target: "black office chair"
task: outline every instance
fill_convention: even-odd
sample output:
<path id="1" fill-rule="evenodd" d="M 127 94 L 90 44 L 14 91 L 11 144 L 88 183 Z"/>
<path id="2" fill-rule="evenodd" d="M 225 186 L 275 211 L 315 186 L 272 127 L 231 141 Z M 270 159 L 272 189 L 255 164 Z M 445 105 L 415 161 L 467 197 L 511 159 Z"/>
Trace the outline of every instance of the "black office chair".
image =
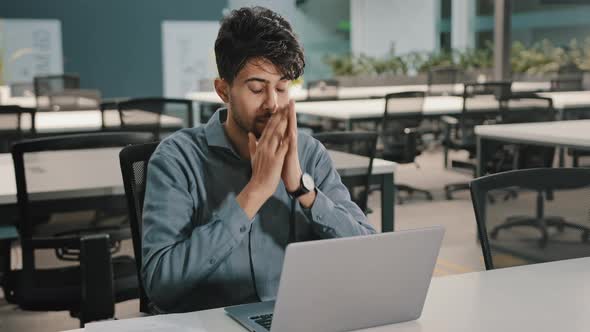
<path id="1" fill-rule="evenodd" d="M 431 68 L 428 72 L 427 80 L 428 92 L 429 95 L 451 95 L 455 93 L 454 88 L 455 84 L 459 83 L 461 79 L 462 71 L 458 68 L 454 66 L 442 66 Z"/>
<path id="2" fill-rule="evenodd" d="M 33 97 L 35 94 L 34 86 L 32 82 L 17 82 L 9 84 L 10 90 L 10 96 L 15 97 Z"/>
<path id="3" fill-rule="evenodd" d="M 121 124 L 121 130 L 144 131 L 151 132 L 158 139 L 172 132 L 181 128 L 191 127 L 194 125 L 193 118 L 193 108 L 192 101 L 184 99 L 174 99 L 156 97 L 152 98 L 142 98 L 126 100 L 117 103 Z M 175 119 L 179 121 L 172 123 L 166 123 L 165 119 Z"/>
<path id="4" fill-rule="evenodd" d="M 442 119 L 444 136 L 443 143 L 444 167 L 449 168 L 448 158 L 449 150 L 463 150 L 469 152 L 468 161 L 453 160 L 451 164 L 453 168 L 465 169 L 471 172 L 475 175 L 475 164 L 474 160 L 476 153 L 476 145 L 475 126 L 487 123 L 495 123 L 502 108 L 502 101 L 510 96 L 511 82 L 497 81 L 499 82 L 473 83 L 465 83 L 462 98 L 463 100 L 461 113 L 456 116 L 443 116 Z M 452 193 L 456 191 L 466 190 L 469 188 L 468 183 L 453 183 L 445 186 L 445 194 L 447 199 L 452 199 Z"/>
<path id="5" fill-rule="evenodd" d="M 308 82 L 308 93 L 307 100 L 338 100 L 339 84 L 338 80 L 329 79 L 325 79 L 321 80 L 312 81 Z"/>
<path id="6" fill-rule="evenodd" d="M 101 102 L 101 93 L 99 90 L 85 89 L 64 89 L 64 90 L 47 94 L 48 102 L 48 106 L 47 110 L 54 111 L 83 110 L 94 110 L 98 109 Z"/>
<path id="7" fill-rule="evenodd" d="M 471 195 L 477 222 L 478 233 L 482 248 L 486 269 L 490 269 L 573 258 L 590 256 L 590 221 L 588 217 L 588 202 L 580 197 L 590 197 L 590 169 L 572 168 L 542 168 L 536 169 L 518 170 L 489 175 L 471 181 Z M 488 196 L 509 190 L 519 191 L 516 199 L 490 201 Z"/>
<path id="8" fill-rule="evenodd" d="M 569 63 L 564 65 L 560 66 L 555 77 L 550 81 L 550 85 L 551 91 L 580 91 L 584 90 L 583 85 L 583 72 L 575 63 Z"/>
<path id="9" fill-rule="evenodd" d="M 80 319 L 81 325 L 89 321 L 113 317 L 115 302 L 137 298 L 139 295 L 134 258 L 124 255 L 110 256 L 120 251 L 121 241 L 131 238 L 124 199 L 109 189 L 96 188 L 97 192 L 89 194 L 78 193 L 78 186 L 84 187 L 87 179 L 100 177 L 100 173 L 87 168 L 89 164 L 88 159 L 101 153 L 100 158 L 109 158 L 113 150 L 129 144 L 136 144 L 151 141 L 153 136 L 147 133 L 97 133 L 99 134 L 69 135 L 23 141 L 14 145 L 12 151 L 16 177 L 18 206 L 20 214 L 18 228 L 22 251 L 22 269 L 9 271 L 3 287 L 6 300 L 25 310 L 56 311 L 69 310 L 71 315 Z M 73 265 L 39 268 L 35 262 L 35 253 L 44 249 L 53 249 L 58 259 L 78 263 Z M 54 186 L 48 186 L 49 177 L 54 177 L 57 169 L 55 162 L 63 163 L 67 174 Z M 83 153 L 84 157 L 76 156 L 68 157 L 75 153 Z M 113 159 L 113 170 L 117 168 Z M 38 160 L 46 160 L 44 165 Z M 88 184 L 94 188 L 96 184 Z"/>
<path id="10" fill-rule="evenodd" d="M 23 115 L 27 114 L 31 120 L 34 115 L 34 109 L 24 108 L 13 105 L 0 105 L 0 153 L 6 153 L 10 152 L 11 145 L 15 142 L 32 136 L 33 131 L 31 127 L 27 128 L 23 128 Z"/>
<path id="11" fill-rule="evenodd" d="M 372 172 L 373 162 L 375 155 L 375 151 L 378 134 L 375 132 L 363 132 L 359 131 L 351 132 L 347 131 L 345 132 L 327 132 L 315 134 L 314 137 L 324 145 L 327 149 L 349 153 L 368 157 L 366 161 L 366 170 L 362 181 L 349 184 L 345 183 L 351 194 L 351 198 L 366 215 L 371 212 L 368 206 L 368 197 L 370 186 L 370 179 Z"/>
<path id="12" fill-rule="evenodd" d="M 80 89 L 80 79 L 78 74 L 62 74 L 58 75 L 51 75 L 34 77 L 33 85 L 37 103 L 37 108 L 41 110 L 51 110 L 49 103 L 49 95 L 53 93 L 58 93 L 68 89 Z"/>
<path id="13" fill-rule="evenodd" d="M 425 93 L 420 91 L 387 94 L 385 97 L 385 108 L 380 127 L 380 132 L 381 144 L 378 148 L 377 157 L 402 164 L 411 163 L 415 163 L 415 158 L 422 153 L 421 140 L 421 133 L 419 129 L 423 119 L 423 106 Z M 414 192 L 424 194 L 428 200 L 433 200 L 432 195 L 428 190 L 420 189 L 404 184 L 396 184 L 396 190 L 406 192 L 411 196 Z M 403 203 L 403 199 L 401 195 L 397 195 L 399 204 Z"/>
<path id="14" fill-rule="evenodd" d="M 129 146 L 121 150 L 119 157 L 126 197 L 133 244 L 140 295 L 140 312 L 151 314 L 162 312 L 148 298 L 143 285 L 141 270 L 142 262 L 142 236 L 143 206 L 145 194 L 148 167 L 148 163 L 159 142 L 155 142 L 138 145 Z"/>

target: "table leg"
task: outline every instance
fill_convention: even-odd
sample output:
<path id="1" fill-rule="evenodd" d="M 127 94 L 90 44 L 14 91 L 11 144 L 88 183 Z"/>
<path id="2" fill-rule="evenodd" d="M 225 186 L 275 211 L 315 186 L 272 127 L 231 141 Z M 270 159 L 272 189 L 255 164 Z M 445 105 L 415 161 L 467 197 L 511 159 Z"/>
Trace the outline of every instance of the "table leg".
<path id="1" fill-rule="evenodd" d="M 391 173 L 381 175 L 381 206 L 382 232 L 390 232 L 394 231 L 394 214 L 395 198 L 394 179 L 394 175 L 395 174 Z"/>

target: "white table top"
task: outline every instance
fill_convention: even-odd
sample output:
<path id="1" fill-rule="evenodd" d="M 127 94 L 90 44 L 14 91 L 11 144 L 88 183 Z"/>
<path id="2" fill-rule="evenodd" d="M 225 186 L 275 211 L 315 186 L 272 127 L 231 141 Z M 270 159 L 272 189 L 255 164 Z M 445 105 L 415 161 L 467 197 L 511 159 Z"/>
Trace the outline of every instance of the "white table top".
<path id="1" fill-rule="evenodd" d="M 26 108 L 37 108 L 37 99 L 33 96 L 19 96 L 15 97 L 9 96 L 4 96 L 0 101 L 0 105 L 17 105 Z M 96 100 L 81 97 L 78 100 L 80 107 L 85 108 L 94 108 L 99 106 Z M 49 104 L 47 97 L 40 97 L 39 100 L 40 105 L 45 107 Z"/>
<path id="2" fill-rule="evenodd" d="M 590 149 L 590 120 L 574 120 L 570 121 L 563 121 L 545 122 L 491 125 L 476 126 L 475 131 L 476 135 L 484 138 L 497 139 L 511 142 L 536 144 L 584 149 Z"/>
<path id="3" fill-rule="evenodd" d="M 565 91 L 561 92 L 549 92 L 537 93 L 541 96 L 552 98 L 554 105 L 555 109 L 561 110 L 569 108 L 584 107 L 590 107 L 590 91 Z"/>
<path id="4" fill-rule="evenodd" d="M 339 120 L 378 118 L 383 116 L 385 105 L 384 99 L 358 99 L 354 100 L 319 101 L 296 103 L 296 110 L 298 114 L 310 115 Z M 423 110 L 424 116 L 438 116 L 448 114 L 460 114 L 463 102 L 462 97 L 452 96 L 427 96 L 424 101 Z M 565 110 L 569 108 L 590 107 L 590 91 L 578 91 L 574 92 L 554 92 L 540 93 L 540 95 L 554 99 L 554 107 L 559 110 Z M 496 109 L 498 105 L 496 101 L 492 98 L 488 100 L 480 100 L 474 101 L 470 107 L 478 110 Z M 404 110 L 400 110 L 399 115 L 405 114 Z M 527 105 L 522 104 L 523 107 Z M 392 115 L 396 113 L 391 112 Z"/>
<path id="5" fill-rule="evenodd" d="M 442 277 L 433 278 L 421 318 L 415 321 L 361 330 L 369 332 L 499 332 L 520 332 L 524 331 L 547 332 L 563 331 L 574 332 L 587 332 L 590 328 L 590 288 L 587 283 L 590 278 L 590 258 L 577 259 Z M 202 327 L 204 331 L 242 332 L 247 331 L 224 313 L 223 308 L 188 313 L 177 316 L 185 327 Z"/>
<path id="6" fill-rule="evenodd" d="M 374 98 L 379 98 L 383 97 L 387 94 L 392 93 L 411 91 L 428 91 L 428 85 L 424 84 L 418 84 L 414 85 L 375 86 L 363 87 L 340 87 L 338 90 L 338 99 L 351 99 Z M 188 93 L 185 97 L 196 102 L 201 102 L 215 104 L 222 104 L 222 101 L 214 91 L 198 91 Z M 513 91 L 521 92 L 530 91 L 546 91 L 550 89 L 550 82 L 514 82 L 512 86 Z M 300 88 L 291 90 L 291 97 L 297 101 L 304 101 L 307 97 L 307 89 Z M 448 89 L 453 89 L 455 94 L 460 94 L 463 90 L 463 84 L 456 84 Z"/>
<path id="7" fill-rule="evenodd" d="M 27 154 L 33 159 L 25 160 L 25 167 L 30 170 L 29 190 L 31 194 L 31 199 L 43 199 L 49 197 L 55 198 L 100 196 L 124 193 L 118 156 L 120 148 L 112 148 L 108 149 L 64 151 L 38 154 Z M 0 184 L 0 204 L 16 204 L 16 182 L 12 157 L 9 153 L 0 154 L 0 176 L 2 180 Z M 366 171 L 368 164 L 366 158 L 341 152 L 329 151 L 335 166 L 341 176 L 353 176 Z M 393 173 L 397 164 L 393 162 L 378 159 L 374 159 L 373 172 L 377 174 Z M 66 167 L 64 161 L 76 160 L 85 166 Z M 84 169 L 79 172 L 76 168 Z"/>
<path id="8" fill-rule="evenodd" d="M 96 131 L 101 129 L 102 122 L 100 110 L 83 110 L 79 111 L 35 112 L 36 129 L 39 134 L 53 133 L 84 132 L 85 131 Z M 111 110 L 105 111 L 105 127 L 112 128 L 120 127 L 120 117 L 117 111 Z M 181 127 L 183 124 L 182 119 L 162 114 L 161 121 L 163 127 Z M 21 118 L 21 126 L 24 131 L 31 129 L 31 117 L 29 113 L 24 113 Z M 0 123 L 0 129 L 2 129 L 2 123 Z"/>

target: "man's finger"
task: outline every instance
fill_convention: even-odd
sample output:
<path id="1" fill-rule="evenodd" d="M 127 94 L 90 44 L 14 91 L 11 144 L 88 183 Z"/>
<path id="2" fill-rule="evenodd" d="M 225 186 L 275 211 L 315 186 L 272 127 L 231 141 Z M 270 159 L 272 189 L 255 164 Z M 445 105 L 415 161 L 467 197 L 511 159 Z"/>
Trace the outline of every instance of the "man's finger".
<path id="1" fill-rule="evenodd" d="M 261 142 L 266 140 L 266 138 L 268 134 L 273 132 L 275 127 L 280 119 L 280 115 L 282 115 L 278 112 L 274 112 L 270 117 L 261 135 L 260 140 Z"/>
<path id="2" fill-rule="evenodd" d="M 250 156 L 250 158 L 251 160 L 256 152 L 256 139 L 253 133 L 249 131 L 248 136 L 248 144 Z"/>

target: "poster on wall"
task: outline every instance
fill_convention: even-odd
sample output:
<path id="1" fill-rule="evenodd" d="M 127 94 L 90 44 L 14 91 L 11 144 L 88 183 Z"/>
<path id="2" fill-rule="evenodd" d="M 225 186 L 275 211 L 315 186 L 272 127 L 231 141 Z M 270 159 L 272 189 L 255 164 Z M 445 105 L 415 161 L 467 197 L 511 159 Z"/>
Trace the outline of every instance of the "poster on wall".
<path id="1" fill-rule="evenodd" d="M 219 28 L 219 22 L 215 21 L 163 21 L 162 26 L 164 96 L 174 98 L 184 98 L 189 91 L 208 91 L 213 90 L 213 80 L 217 75 L 214 48 L 214 44 Z"/>
<path id="2" fill-rule="evenodd" d="M 34 76 L 63 73 L 63 60 L 62 45 L 61 24 L 60 20 L 34 19 L 0 19 L 0 85 L 21 82 L 32 82 Z"/>

